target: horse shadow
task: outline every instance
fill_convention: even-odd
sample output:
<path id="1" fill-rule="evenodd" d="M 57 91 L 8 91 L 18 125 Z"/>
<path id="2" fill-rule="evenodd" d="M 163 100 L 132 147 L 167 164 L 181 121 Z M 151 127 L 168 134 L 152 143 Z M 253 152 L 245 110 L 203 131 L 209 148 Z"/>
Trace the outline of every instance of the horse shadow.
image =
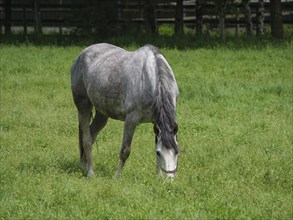
<path id="1" fill-rule="evenodd" d="M 87 169 L 81 166 L 80 162 L 77 160 L 71 159 L 67 159 L 69 160 L 64 160 L 59 162 L 59 169 L 63 172 L 69 175 L 77 175 L 83 177 L 87 177 Z M 103 163 L 97 163 L 99 164 L 95 164 L 95 177 L 108 178 L 112 178 L 114 175 L 114 171 L 110 169 L 108 165 Z"/>

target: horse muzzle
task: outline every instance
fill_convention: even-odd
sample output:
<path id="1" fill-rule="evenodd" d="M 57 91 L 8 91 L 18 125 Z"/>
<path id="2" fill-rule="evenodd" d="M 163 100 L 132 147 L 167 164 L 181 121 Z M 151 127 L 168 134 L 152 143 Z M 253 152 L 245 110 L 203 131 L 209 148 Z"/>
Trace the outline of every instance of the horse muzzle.
<path id="1" fill-rule="evenodd" d="M 178 166 L 178 164 L 175 169 L 171 170 L 168 170 L 164 169 L 161 165 L 160 168 L 161 170 L 161 174 L 165 175 L 166 177 L 175 179 Z"/>

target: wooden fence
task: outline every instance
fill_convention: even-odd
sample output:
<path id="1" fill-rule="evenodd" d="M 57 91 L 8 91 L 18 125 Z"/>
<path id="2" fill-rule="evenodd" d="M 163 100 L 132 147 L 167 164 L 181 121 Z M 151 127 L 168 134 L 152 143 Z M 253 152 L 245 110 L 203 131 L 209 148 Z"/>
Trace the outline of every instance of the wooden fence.
<path id="1" fill-rule="evenodd" d="M 22 27 L 23 32 L 27 33 L 28 27 L 40 28 L 41 30 L 45 27 L 55 27 L 60 29 L 75 27 L 81 19 L 75 15 L 86 6 L 80 1 L 74 1 L 78 3 L 69 3 L 73 1 L 60 0 L 42 1 L 27 0 L 19 1 L 0 0 L 0 33 L 6 32 L 10 32 L 12 27 Z M 135 0 L 124 1 L 117 1 L 116 10 L 117 16 L 110 22 L 119 23 L 125 23 L 140 24 L 145 23 L 145 15 L 143 1 Z M 159 24 L 175 24 L 176 8 L 176 1 L 158 0 L 153 7 L 156 21 Z M 183 1 L 183 21 L 184 25 L 194 27 L 196 24 L 196 1 Z M 242 12 L 244 6 L 240 3 L 235 3 L 235 7 L 233 13 L 227 11 L 226 20 L 226 26 L 245 25 L 245 18 Z M 214 26 L 218 25 L 218 19 L 217 12 L 213 4 L 202 4 L 203 24 L 209 24 L 210 26 Z M 293 0 L 290 0 L 282 2 L 283 14 L 283 22 L 286 24 L 293 24 Z M 264 2 L 264 22 L 268 24 L 270 20 L 269 7 L 270 3 Z M 252 2 L 250 5 L 253 19 L 255 17 L 256 11 L 258 6 L 257 3 Z"/>

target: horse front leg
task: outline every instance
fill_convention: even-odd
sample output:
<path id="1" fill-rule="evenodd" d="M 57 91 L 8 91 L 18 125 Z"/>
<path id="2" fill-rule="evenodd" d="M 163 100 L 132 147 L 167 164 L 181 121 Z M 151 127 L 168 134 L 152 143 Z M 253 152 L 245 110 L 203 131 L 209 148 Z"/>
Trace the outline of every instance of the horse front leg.
<path id="1" fill-rule="evenodd" d="M 139 121 L 139 119 L 135 113 L 134 113 L 127 115 L 125 120 L 123 136 L 123 140 L 120 151 L 120 159 L 117 172 L 116 171 L 115 177 L 119 177 L 125 164 L 125 163 L 129 156 L 131 151 L 131 145 L 134 133 L 137 125 L 138 125 Z"/>

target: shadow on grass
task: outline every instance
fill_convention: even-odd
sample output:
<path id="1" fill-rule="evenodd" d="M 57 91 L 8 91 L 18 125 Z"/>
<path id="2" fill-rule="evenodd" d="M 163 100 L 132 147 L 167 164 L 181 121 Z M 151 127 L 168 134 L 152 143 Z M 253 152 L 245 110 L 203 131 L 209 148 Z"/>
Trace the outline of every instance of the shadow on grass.
<path id="1" fill-rule="evenodd" d="M 87 177 L 87 170 L 81 166 L 78 160 L 74 160 L 72 159 L 70 160 L 63 160 L 58 162 L 58 166 L 61 171 L 68 174 L 73 175 L 77 174 L 83 176 L 83 177 Z M 114 175 L 114 173 L 110 170 L 106 164 L 98 163 L 100 164 L 95 164 L 94 170 L 95 172 L 95 176 L 97 177 L 108 178 L 112 178 Z"/>
<path id="2" fill-rule="evenodd" d="M 87 175 L 86 174 L 85 170 L 84 172 L 80 165 L 79 161 L 75 160 L 71 159 L 73 160 L 63 160 L 58 161 L 58 167 L 64 172 L 70 174 L 78 173 L 82 173 L 83 175 Z"/>

